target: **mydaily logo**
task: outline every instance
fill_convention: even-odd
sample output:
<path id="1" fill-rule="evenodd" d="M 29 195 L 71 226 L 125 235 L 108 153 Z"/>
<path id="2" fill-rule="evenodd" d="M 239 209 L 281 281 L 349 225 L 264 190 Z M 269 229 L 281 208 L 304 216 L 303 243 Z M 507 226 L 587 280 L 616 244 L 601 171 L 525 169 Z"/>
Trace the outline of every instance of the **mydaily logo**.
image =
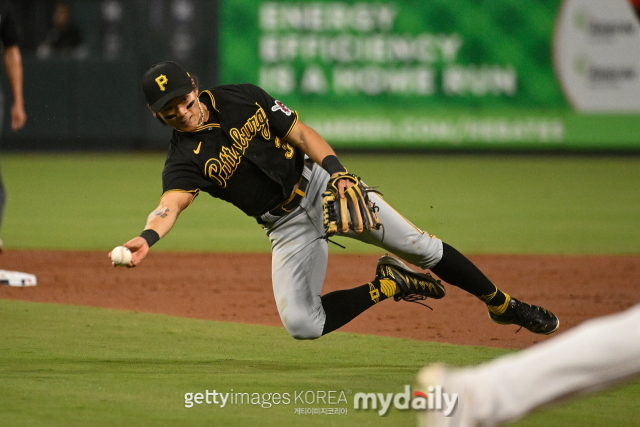
<path id="1" fill-rule="evenodd" d="M 252 405 L 266 409 L 284 406 L 295 405 L 294 414 L 300 415 L 347 414 L 351 396 L 353 396 L 353 409 L 358 410 L 376 410 L 380 416 L 385 416 L 389 411 L 392 405 L 398 410 L 419 410 L 442 411 L 445 416 L 451 416 L 458 403 L 458 393 L 445 393 L 441 385 L 429 386 L 426 391 L 412 391 L 410 385 L 405 385 L 402 393 L 369 393 L 359 392 L 353 395 L 351 389 L 341 390 L 313 390 L 285 392 L 263 392 L 235 391 L 222 392 L 216 389 L 197 392 L 188 392 L 184 394 L 184 405 L 186 409 L 201 405 L 215 407 L 221 409 L 237 406 Z"/>
<path id="2" fill-rule="evenodd" d="M 406 410 L 410 409 L 419 410 L 435 410 L 442 411 L 445 416 L 450 416 L 457 405 L 458 397 L 458 393 L 449 394 L 443 391 L 442 385 L 429 386 L 426 394 L 420 391 L 415 391 L 411 394 L 411 389 L 409 385 L 405 385 L 404 392 L 395 394 L 391 393 L 366 393 L 360 392 L 355 394 L 354 399 L 354 409 L 368 410 L 370 408 L 378 411 L 379 416 L 385 416 L 392 405 L 399 410 Z"/>

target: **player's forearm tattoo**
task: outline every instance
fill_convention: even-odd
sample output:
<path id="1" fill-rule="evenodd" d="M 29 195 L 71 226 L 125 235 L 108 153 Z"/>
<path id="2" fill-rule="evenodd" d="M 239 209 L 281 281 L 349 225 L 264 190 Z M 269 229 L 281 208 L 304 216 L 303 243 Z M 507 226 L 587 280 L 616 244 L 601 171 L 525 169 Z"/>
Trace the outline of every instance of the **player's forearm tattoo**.
<path id="1" fill-rule="evenodd" d="M 168 208 L 164 208 L 164 209 L 160 211 L 156 211 L 154 212 L 154 216 L 158 217 L 158 216 L 162 218 L 166 218 L 168 215 L 169 210 Z"/>

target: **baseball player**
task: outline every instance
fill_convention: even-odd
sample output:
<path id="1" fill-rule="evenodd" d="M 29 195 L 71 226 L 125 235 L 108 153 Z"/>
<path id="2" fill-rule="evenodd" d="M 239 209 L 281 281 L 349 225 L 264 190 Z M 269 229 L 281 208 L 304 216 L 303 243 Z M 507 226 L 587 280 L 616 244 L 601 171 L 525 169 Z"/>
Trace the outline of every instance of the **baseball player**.
<path id="1" fill-rule="evenodd" d="M 563 334 L 513 355 L 508 355 L 478 366 L 461 369 L 448 369 L 441 365 L 427 366 L 417 376 L 417 390 L 426 393 L 438 386 L 449 395 L 457 394 L 457 405 L 447 417 L 442 411 L 433 409 L 419 412 L 418 427 L 491 427 L 520 418 L 538 407 L 600 390 L 640 376 L 640 303 L 633 307 L 623 312 L 590 320 Z"/>
<path id="2" fill-rule="evenodd" d="M 9 2 L 0 0 L 0 39 L 4 48 L 3 54 L 7 75 L 12 92 L 13 98 L 13 102 L 11 110 L 11 126 L 13 131 L 17 131 L 23 127 L 26 121 L 26 114 L 24 109 L 23 90 L 23 78 L 22 59 L 18 44 L 19 42 L 19 34 L 18 27 L 13 16 Z M 0 226 L 2 222 L 6 196 L 4 186 L 0 174 Z M 0 135 L 2 132 L 2 122 L 1 118 L 4 117 L 4 96 L 0 90 Z M 3 243 L 0 238 L 0 253 L 3 248 Z"/>
<path id="3" fill-rule="evenodd" d="M 182 66 L 174 62 L 162 62 L 151 67 L 143 76 L 143 91 L 151 112 L 159 121 L 174 128 L 162 176 L 163 190 L 159 205 L 148 217 L 145 229 L 141 234 L 124 244 L 133 254 L 128 267 L 135 267 L 144 259 L 152 245 L 169 232 L 180 214 L 202 192 L 231 203 L 256 220 L 266 232 L 272 247 L 272 278 L 275 301 L 284 326 L 295 339 L 315 339 L 339 328 L 372 306 L 388 298 L 409 301 L 444 297 L 445 287 L 427 273 L 414 272 L 397 258 L 387 255 L 380 257 L 373 281 L 357 287 L 321 295 L 328 259 L 326 218 L 332 216 L 323 204 L 323 197 L 332 187 L 339 202 L 352 208 L 363 200 L 353 196 L 362 184 L 343 167 L 332 149 L 318 133 L 298 120 L 297 113 L 252 84 L 224 85 L 200 92 L 195 81 Z M 357 227 L 346 229 L 340 235 L 375 245 L 411 263 L 430 270 L 446 282 L 472 293 L 487 305 L 490 317 L 497 323 L 518 325 L 538 334 L 549 334 L 558 329 L 559 321 L 555 315 L 540 307 L 523 303 L 502 292 L 457 250 L 416 227 L 391 207 L 376 193 L 368 192 L 367 205 L 375 207 L 370 212 L 383 226 L 363 231 Z M 340 214 L 345 223 L 355 223 L 355 211 L 349 210 Z"/>

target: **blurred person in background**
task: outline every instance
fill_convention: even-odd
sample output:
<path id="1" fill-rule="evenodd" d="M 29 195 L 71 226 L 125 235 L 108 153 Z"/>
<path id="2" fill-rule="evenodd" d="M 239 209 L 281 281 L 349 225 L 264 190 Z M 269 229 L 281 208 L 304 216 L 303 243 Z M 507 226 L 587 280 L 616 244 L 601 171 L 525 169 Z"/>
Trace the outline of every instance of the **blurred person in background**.
<path id="1" fill-rule="evenodd" d="M 36 53 L 37 57 L 41 59 L 47 59 L 55 56 L 70 57 L 81 59 L 86 57 L 87 52 L 83 44 L 83 36 L 80 28 L 73 22 L 70 3 L 65 2 L 58 2 L 53 13 L 52 22 L 53 26 L 48 31 L 45 39 L 39 46 Z"/>
<path id="2" fill-rule="evenodd" d="M 11 89 L 13 97 L 13 103 L 11 109 L 11 127 L 14 132 L 20 129 L 26 124 L 26 114 L 24 109 L 23 90 L 23 78 L 22 57 L 18 46 L 19 40 L 19 30 L 17 24 L 11 11 L 11 5 L 8 1 L 0 0 L 0 37 L 4 49 L 3 53 L 7 76 Z M 2 222 L 6 197 L 4 185 L 0 174 L 0 227 Z M 1 136 L 4 114 L 4 95 L 0 90 L 0 134 Z M 0 238 L 0 252 L 3 248 L 3 243 Z"/>

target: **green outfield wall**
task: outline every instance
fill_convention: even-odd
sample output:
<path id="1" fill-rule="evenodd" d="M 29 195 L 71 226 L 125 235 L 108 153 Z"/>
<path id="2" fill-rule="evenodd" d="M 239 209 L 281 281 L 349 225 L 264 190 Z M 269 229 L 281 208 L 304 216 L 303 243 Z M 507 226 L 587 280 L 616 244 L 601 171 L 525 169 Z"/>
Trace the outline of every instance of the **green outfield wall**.
<path id="1" fill-rule="evenodd" d="M 471 0 L 396 1 L 376 2 L 348 1 L 305 1 L 295 2 L 239 0 L 221 2 L 220 51 L 220 83 L 250 82 L 258 84 L 299 113 L 302 120 L 316 128 L 333 146 L 355 148 L 379 147 L 404 148 L 640 149 L 640 60 L 636 42 L 640 42 L 640 24 L 628 0 L 595 1 L 589 0 L 537 1 L 494 0 L 482 2 Z"/>

